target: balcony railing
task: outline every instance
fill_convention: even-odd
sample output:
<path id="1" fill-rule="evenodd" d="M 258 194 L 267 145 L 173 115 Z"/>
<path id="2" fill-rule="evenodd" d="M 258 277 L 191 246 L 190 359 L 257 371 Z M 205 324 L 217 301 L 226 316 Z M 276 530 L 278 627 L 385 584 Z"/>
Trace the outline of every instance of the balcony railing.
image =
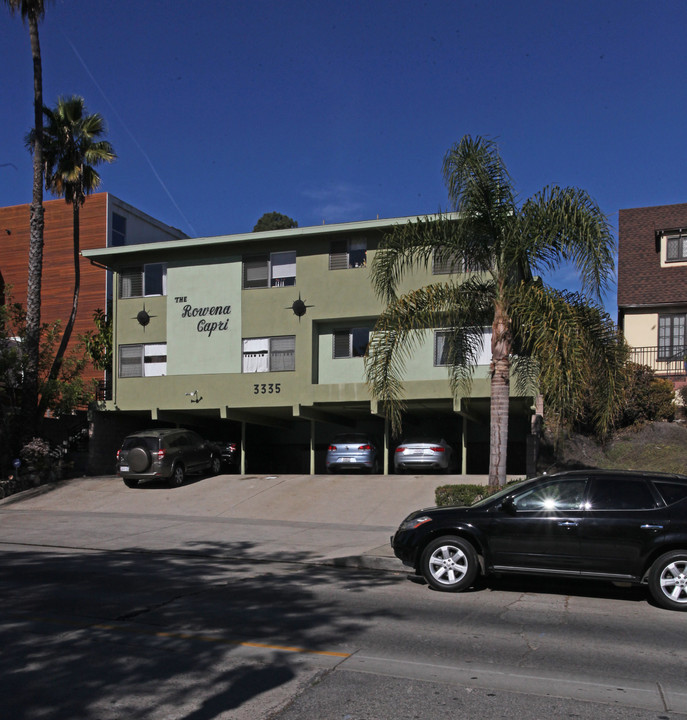
<path id="1" fill-rule="evenodd" d="M 650 367 L 657 375 L 674 377 L 687 375 L 686 361 L 687 353 L 675 355 L 668 358 L 659 358 L 657 345 L 648 347 L 638 347 L 632 348 L 630 359 L 633 362 Z"/>
<path id="2" fill-rule="evenodd" d="M 96 402 L 104 402 L 108 400 L 112 400 L 112 384 L 111 380 L 100 380 L 96 388 Z"/>

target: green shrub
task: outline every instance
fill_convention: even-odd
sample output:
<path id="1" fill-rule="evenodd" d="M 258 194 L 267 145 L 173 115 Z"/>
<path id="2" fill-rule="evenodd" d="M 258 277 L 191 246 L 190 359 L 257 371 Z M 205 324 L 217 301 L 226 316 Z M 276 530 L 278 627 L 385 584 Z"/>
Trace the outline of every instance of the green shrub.
<path id="1" fill-rule="evenodd" d="M 435 499 L 436 505 L 440 507 L 447 506 L 468 506 L 493 492 L 487 485 L 467 484 L 461 484 L 459 485 L 446 485 L 435 488 Z"/>
<path id="2" fill-rule="evenodd" d="M 673 385 L 669 380 L 655 377 L 654 373 L 649 367 L 630 363 L 628 367 L 628 381 L 627 394 L 619 425 L 623 427 L 649 421 L 673 420 L 675 414 L 674 391 Z"/>

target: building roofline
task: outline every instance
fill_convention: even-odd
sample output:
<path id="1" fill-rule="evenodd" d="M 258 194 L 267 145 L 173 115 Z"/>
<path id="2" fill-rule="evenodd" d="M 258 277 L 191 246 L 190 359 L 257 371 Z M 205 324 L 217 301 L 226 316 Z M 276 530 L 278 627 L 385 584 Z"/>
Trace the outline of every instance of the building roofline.
<path id="1" fill-rule="evenodd" d="M 84 250 L 80 253 L 86 258 L 107 265 L 109 261 L 115 261 L 119 258 L 130 257 L 151 252 L 180 251 L 191 248 L 209 248 L 246 242 L 257 242 L 285 238 L 306 237 L 325 234 L 333 234 L 383 229 L 423 220 L 437 220 L 441 218 L 452 220 L 458 219 L 458 213 L 443 213 L 421 216 L 412 216 L 311 226 L 296 228 L 207 237 L 193 238 L 125 246 Z"/>

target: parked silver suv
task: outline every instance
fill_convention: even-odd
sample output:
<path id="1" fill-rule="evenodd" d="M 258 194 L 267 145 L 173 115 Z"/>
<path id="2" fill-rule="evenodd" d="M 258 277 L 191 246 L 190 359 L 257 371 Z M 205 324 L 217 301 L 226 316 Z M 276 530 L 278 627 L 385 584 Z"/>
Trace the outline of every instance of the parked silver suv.
<path id="1" fill-rule="evenodd" d="M 117 472 L 128 487 L 136 487 L 140 480 L 149 480 L 161 478 L 168 478 L 170 487 L 177 487 L 183 484 L 187 473 L 208 472 L 219 474 L 221 466 L 220 451 L 215 445 L 205 440 L 195 432 L 183 429 L 154 429 L 137 432 L 126 437 L 117 455 Z"/>

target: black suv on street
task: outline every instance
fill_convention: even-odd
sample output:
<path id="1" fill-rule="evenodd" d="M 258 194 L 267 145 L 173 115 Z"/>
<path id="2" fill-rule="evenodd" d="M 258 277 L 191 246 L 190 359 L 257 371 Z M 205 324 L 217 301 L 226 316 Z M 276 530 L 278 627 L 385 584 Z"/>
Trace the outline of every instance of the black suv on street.
<path id="1" fill-rule="evenodd" d="M 655 602 L 664 608 L 687 611 L 687 476 L 642 472 L 589 470 L 546 475 L 509 486 L 469 507 L 445 507 L 414 511 L 403 521 L 391 541 L 396 556 L 424 577 L 433 588 L 448 591 L 461 591 L 470 587 L 478 575 L 515 573 L 604 580 L 617 583 L 646 584 Z"/>
<path id="2" fill-rule="evenodd" d="M 140 480 L 148 480 L 162 478 L 168 479 L 171 487 L 182 486 L 187 473 L 208 472 L 219 474 L 221 467 L 220 449 L 213 444 L 205 440 L 195 432 L 183 429 L 154 429 L 137 432 L 126 437 L 117 455 L 117 472 L 128 487 L 136 487 Z"/>

